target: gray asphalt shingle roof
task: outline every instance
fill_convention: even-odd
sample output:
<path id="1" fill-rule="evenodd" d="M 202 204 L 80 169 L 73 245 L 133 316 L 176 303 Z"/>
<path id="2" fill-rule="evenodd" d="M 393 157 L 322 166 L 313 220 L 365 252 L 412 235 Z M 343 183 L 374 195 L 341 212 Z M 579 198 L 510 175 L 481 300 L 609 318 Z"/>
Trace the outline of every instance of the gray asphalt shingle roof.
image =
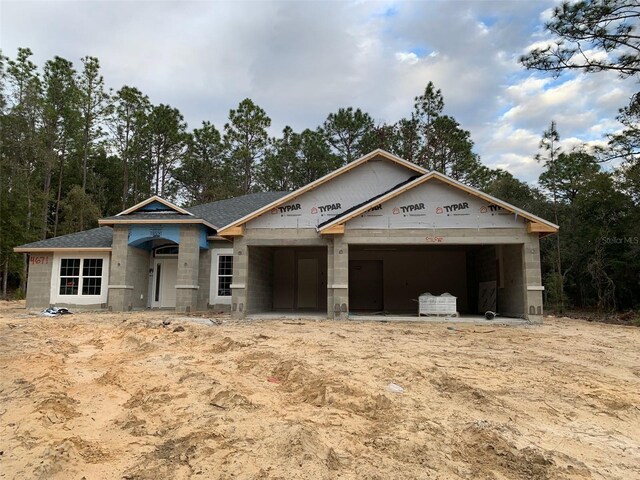
<path id="1" fill-rule="evenodd" d="M 206 220 L 217 227 L 221 228 L 247 215 L 264 206 L 277 200 L 290 192 L 257 192 L 233 198 L 222 200 L 200 205 L 189 207 L 188 211 Z"/>
<path id="2" fill-rule="evenodd" d="M 109 248 L 112 244 L 112 227 L 101 227 L 93 229 L 56 237 L 19 246 L 20 249 L 34 248 L 32 249 L 41 248 Z"/>
<path id="3" fill-rule="evenodd" d="M 160 223 L 162 220 L 187 219 L 203 219 L 219 228 L 223 227 L 284 196 L 290 192 L 258 192 L 242 196 L 195 206 L 184 209 L 195 215 L 191 216 L 175 213 L 134 212 L 125 216 L 116 216 L 105 218 L 109 220 L 122 219 L 158 219 Z M 93 248 L 112 247 L 112 228 L 107 226 L 26 244 L 16 247 L 25 250 L 30 249 L 53 248 Z"/>

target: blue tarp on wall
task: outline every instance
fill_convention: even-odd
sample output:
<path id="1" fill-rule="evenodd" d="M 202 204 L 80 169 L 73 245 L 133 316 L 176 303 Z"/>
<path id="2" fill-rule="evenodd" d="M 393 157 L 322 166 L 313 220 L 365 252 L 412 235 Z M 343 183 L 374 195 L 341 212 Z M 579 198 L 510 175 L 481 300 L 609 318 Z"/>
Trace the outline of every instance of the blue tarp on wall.
<path id="1" fill-rule="evenodd" d="M 144 206 L 139 209 L 141 211 L 155 211 L 170 210 L 174 210 L 160 202 L 156 201 L 154 201 Z"/>
<path id="2" fill-rule="evenodd" d="M 128 241 L 129 245 L 147 250 L 151 250 L 152 241 L 158 239 L 163 239 L 171 241 L 177 244 L 180 243 L 180 224 L 135 224 L 129 226 Z M 200 225 L 200 248 L 204 249 L 208 248 L 206 226 Z"/>

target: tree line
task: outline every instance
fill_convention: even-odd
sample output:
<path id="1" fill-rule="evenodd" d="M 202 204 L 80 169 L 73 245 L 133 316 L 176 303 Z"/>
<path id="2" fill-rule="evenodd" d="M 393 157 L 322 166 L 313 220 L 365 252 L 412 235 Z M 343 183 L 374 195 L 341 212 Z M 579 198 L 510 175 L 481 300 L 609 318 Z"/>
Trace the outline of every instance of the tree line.
<path id="1" fill-rule="evenodd" d="M 640 98 L 634 97 L 619 113 L 622 132 L 608 137 L 608 147 L 593 151 L 585 147 L 565 152 L 558 148 L 560 137 L 554 121 L 542 136 L 537 157 L 544 169 L 536 186 L 527 185 L 506 171 L 485 166 L 475 152 L 471 134 L 447 113 L 442 92 L 430 81 L 406 117 L 395 123 L 378 122 L 360 108 L 346 107 L 329 114 L 323 124 L 297 132 L 287 125 L 279 136 L 270 137 L 271 118 L 249 98 L 230 111 L 228 121 L 219 128 L 207 121 L 190 130 L 179 110 L 167 104 L 154 105 L 146 94 L 131 86 L 107 90 L 97 57 L 83 57 L 78 68 L 69 60 L 56 56 L 38 68 L 28 48 L 19 48 L 15 58 L 0 56 L 0 273 L 5 297 L 10 277 L 24 286 L 27 260 L 11 251 L 15 245 L 94 227 L 100 217 L 112 215 L 154 194 L 188 206 L 264 190 L 294 190 L 376 148 L 382 148 L 428 169 L 436 170 L 561 225 L 560 234 L 542 240 L 541 246 L 547 305 L 560 311 L 568 307 L 631 308 L 640 304 L 640 167 L 638 163 Z M 526 68 L 557 72 L 564 69 L 607 70 L 619 65 L 573 64 L 570 59 L 578 50 L 574 42 L 584 41 L 585 32 L 571 44 L 581 21 L 609 39 L 600 49 L 613 49 L 609 32 L 597 29 L 598 21 L 610 26 L 612 14 L 629 16 L 629 12 L 604 7 L 632 0 L 600 0 L 558 6 L 547 28 L 568 42 L 533 51 L 520 60 Z M 629 53 L 622 57 L 620 75 L 634 78 L 636 54 L 634 64 Z M 618 22 L 618 34 L 635 39 L 634 32 L 619 28 L 622 18 Z M 603 167 L 603 162 L 620 158 L 615 167 Z"/>

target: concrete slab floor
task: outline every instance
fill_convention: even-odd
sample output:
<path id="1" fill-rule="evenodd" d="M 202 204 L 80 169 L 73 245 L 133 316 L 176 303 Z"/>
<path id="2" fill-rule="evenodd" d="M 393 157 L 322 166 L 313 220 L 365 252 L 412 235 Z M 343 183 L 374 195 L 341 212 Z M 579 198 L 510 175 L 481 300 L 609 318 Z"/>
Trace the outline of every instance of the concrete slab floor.
<path id="1" fill-rule="evenodd" d="M 349 321 L 366 321 L 389 322 L 429 323 L 450 323 L 471 324 L 485 326 L 507 325 L 516 326 L 530 325 L 530 322 L 522 318 L 500 317 L 499 316 L 492 320 L 488 320 L 482 315 L 467 315 L 458 317 L 448 316 L 437 316 L 397 315 L 372 315 L 356 314 L 358 315 L 349 314 Z"/>
<path id="2" fill-rule="evenodd" d="M 502 317 L 497 317 L 492 320 L 486 320 L 483 315 L 467 315 L 458 317 L 444 316 L 425 316 L 419 317 L 415 315 L 380 315 L 350 314 L 348 321 L 361 322 L 397 322 L 420 323 L 449 323 L 472 324 L 483 326 L 500 325 L 518 326 L 531 325 L 528 321 L 520 318 Z M 330 321 L 325 313 L 319 312 L 269 312 L 247 315 L 247 320 L 298 320 L 321 321 Z"/>
<path id="3" fill-rule="evenodd" d="M 271 320 L 275 319 L 292 320 L 300 319 L 301 320 L 328 320 L 327 314 L 324 312 L 267 312 L 263 313 L 249 314 L 245 318 L 252 320 Z"/>

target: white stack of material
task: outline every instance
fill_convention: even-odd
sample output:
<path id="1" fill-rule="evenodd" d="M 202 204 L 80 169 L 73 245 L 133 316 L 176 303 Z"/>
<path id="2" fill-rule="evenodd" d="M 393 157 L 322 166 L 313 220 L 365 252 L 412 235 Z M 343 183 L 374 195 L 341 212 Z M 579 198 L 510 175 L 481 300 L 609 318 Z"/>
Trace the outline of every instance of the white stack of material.
<path id="1" fill-rule="evenodd" d="M 419 296 L 419 316 L 426 315 L 426 316 L 443 315 L 457 316 L 457 297 L 453 296 L 448 293 L 444 293 L 438 296 L 431 294 L 427 292 Z"/>

